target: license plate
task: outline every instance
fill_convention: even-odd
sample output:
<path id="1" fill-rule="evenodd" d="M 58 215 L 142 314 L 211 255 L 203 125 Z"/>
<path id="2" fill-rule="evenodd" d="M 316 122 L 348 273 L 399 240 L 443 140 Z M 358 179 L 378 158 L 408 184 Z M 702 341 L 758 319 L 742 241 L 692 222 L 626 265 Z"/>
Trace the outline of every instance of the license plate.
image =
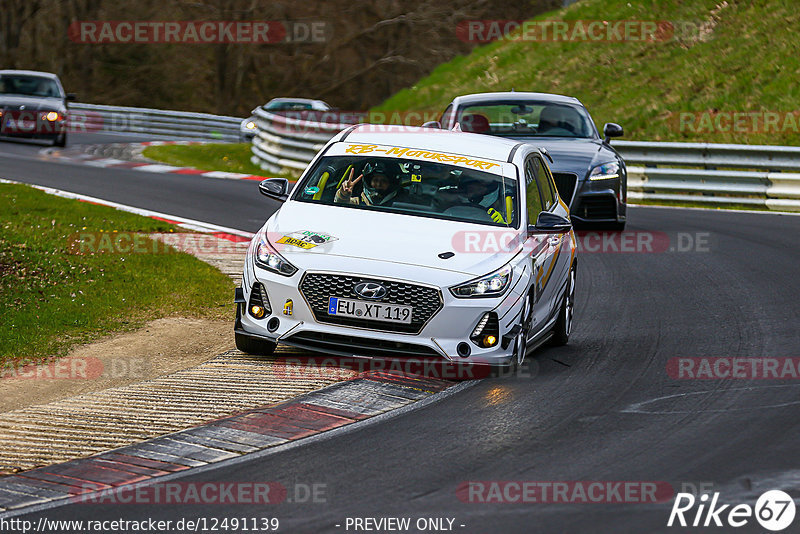
<path id="1" fill-rule="evenodd" d="M 334 297 L 329 298 L 328 314 L 332 315 L 382 321 L 408 324 L 412 321 L 413 306 L 378 303 Z"/>

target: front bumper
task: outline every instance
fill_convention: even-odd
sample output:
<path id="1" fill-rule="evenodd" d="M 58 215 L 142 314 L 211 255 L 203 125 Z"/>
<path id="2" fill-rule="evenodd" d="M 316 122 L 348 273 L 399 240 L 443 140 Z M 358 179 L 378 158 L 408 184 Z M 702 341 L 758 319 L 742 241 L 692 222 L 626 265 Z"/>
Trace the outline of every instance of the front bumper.
<path id="1" fill-rule="evenodd" d="M 449 362 L 506 366 L 512 362 L 513 343 L 509 343 L 507 337 L 516 333 L 514 326 L 518 324 L 523 302 L 520 278 L 516 275 L 509 290 L 502 297 L 481 299 L 457 299 L 445 288 L 440 288 L 442 305 L 417 333 L 390 332 L 371 328 L 330 324 L 318 321 L 305 296 L 298 288 L 304 272 L 299 272 L 289 278 L 255 267 L 249 256 L 243 279 L 242 293 L 238 300 L 239 312 L 236 327 L 238 333 L 315 351 L 344 356 L 387 358 L 433 358 Z M 497 345 L 489 348 L 480 347 L 469 338 L 484 313 L 491 311 L 497 313 L 499 332 Z M 264 285 L 272 312 L 258 320 L 246 311 L 253 285 L 257 282 Z M 369 273 L 342 273 L 382 279 Z M 464 355 L 464 344 L 469 345 L 469 355 Z M 291 314 L 287 313 L 287 301 L 291 301 Z M 409 280 L 408 284 L 420 284 Z"/>
<path id="2" fill-rule="evenodd" d="M 570 206 L 570 217 L 573 221 L 581 223 L 620 223 L 626 221 L 626 213 L 625 190 L 619 180 L 603 180 L 595 181 L 585 180 L 578 183 L 576 192 Z"/>

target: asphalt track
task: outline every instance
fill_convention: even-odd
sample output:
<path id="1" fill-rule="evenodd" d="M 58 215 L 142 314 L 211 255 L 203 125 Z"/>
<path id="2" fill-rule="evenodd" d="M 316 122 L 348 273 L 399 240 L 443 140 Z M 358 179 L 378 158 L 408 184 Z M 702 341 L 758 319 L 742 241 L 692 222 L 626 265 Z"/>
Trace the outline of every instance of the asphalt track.
<path id="1" fill-rule="evenodd" d="M 288 502 L 270 505 L 131 505 L 72 504 L 23 517 L 83 520 L 278 517 L 282 532 L 346 532 L 346 518 L 370 517 L 454 517 L 454 532 L 662 532 L 692 530 L 666 527 L 673 500 L 657 504 L 617 503 L 480 503 L 460 501 L 456 488 L 465 481 L 666 481 L 677 492 L 691 484 L 719 492 L 721 502 L 753 504 L 762 491 L 780 489 L 800 498 L 800 380 L 675 380 L 667 374 L 667 362 L 673 357 L 798 357 L 800 304 L 800 216 L 632 207 L 629 213 L 629 231 L 663 232 L 674 241 L 679 233 L 709 242 L 699 250 L 652 253 L 581 253 L 574 334 L 567 347 L 539 349 L 517 377 L 487 379 L 434 403 L 263 456 L 186 475 L 180 482 L 278 482 L 291 489 L 295 484 L 324 485 L 324 503 Z M 82 167 L 41 161 L 32 145 L 0 143 L 0 177 L 45 185 L 253 232 L 273 208 L 257 192 L 255 183 Z M 754 519 L 737 532 L 763 532 Z M 86 142 L 104 142 L 96 135 Z"/>

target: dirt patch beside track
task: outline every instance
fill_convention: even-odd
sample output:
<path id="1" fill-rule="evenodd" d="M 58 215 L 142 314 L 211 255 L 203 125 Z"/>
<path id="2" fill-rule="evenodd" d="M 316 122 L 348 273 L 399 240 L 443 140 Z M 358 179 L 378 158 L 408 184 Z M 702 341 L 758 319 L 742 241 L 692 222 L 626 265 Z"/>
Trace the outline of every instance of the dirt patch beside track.
<path id="1" fill-rule="evenodd" d="M 64 358 L 46 366 L 0 369 L 3 377 L 0 381 L 0 413 L 89 393 L 151 379 L 195 366 L 233 347 L 232 321 L 170 317 L 153 321 L 136 331 L 117 335 L 94 343 L 77 347 Z"/>

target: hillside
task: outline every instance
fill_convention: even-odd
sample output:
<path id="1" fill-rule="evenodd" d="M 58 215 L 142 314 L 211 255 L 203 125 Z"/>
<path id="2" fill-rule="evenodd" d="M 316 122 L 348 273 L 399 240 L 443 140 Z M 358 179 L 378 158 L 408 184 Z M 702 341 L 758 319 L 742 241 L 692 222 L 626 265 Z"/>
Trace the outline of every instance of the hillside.
<path id="1" fill-rule="evenodd" d="M 588 107 L 600 129 L 605 122 L 618 122 L 626 129 L 625 139 L 642 140 L 794 145 L 800 145 L 800 40 L 794 30 L 800 26 L 800 11 L 795 0 L 683 0 L 635 1 L 618 0 L 582 0 L 564 9 L 550 12 L 532 21 L 571 21 L 569 39 L 511 39 L 493 41 L 436 68 L 431 75 L 386 100 L 375 110 L 442 110 L 453 96 L 475 92 L 516 90 L 560 93 L 577 97 Z M 599 42 L 581 38 L 575 30 L 591 21 L 654 21 L 665 29 L 649 42 L 636 38 Z M 490 28 L 473 35 L 488 36 Z"/>

